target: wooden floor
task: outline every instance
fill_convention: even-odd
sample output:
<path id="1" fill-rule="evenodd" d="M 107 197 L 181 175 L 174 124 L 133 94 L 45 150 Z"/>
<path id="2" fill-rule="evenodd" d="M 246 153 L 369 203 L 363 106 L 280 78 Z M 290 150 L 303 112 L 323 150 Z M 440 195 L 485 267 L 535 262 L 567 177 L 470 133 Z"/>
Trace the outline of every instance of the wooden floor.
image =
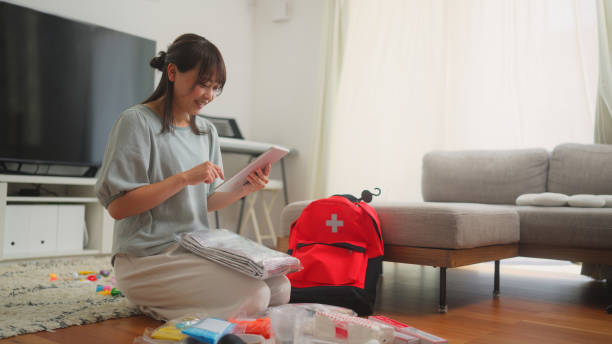
<path id="1" fill-rule="evenodd" d="M 501 295 L 498 299 L 491 296 L 493 280 L 493 262 L 447 270 L 449 313 L 437 314 L 438 292 L 438 270 L 433 268 L 386 262 L 377 300 L 376 314 L 383 314 L 449 340 L 455 343 L 612 343 L 612 315 L 605 313 L 605 306 L 612 303 L 612 297 L 605 284 L 577 274 L 578 267 L 566 262 L 515 258 L 501 262 Z M 0 344 L 15 343 L 34 343 L 41 344 L 64 343 L 84 343 L 88 344 L 109 343 L 132 343 L 134 338 L 140 335 L 146 327 L 156 327 L 162 323 L 141 316 L 107 321 L 85 326 L 75 326 L 50 332 L 42 332 L 8 338 L 0 340 Z"/>

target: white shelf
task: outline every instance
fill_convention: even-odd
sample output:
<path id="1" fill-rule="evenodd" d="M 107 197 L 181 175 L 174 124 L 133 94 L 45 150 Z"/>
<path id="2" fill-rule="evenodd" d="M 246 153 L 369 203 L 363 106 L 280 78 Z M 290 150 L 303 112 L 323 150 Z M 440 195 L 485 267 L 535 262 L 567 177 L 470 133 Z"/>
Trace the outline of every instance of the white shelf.
<path id="1" fill-rule="evenodd" d="M 31 254 L 9 255 L 4 256 L 2 260 L 15 260 L 32 259 L 36 259 L 58 257 L 83 256 L 92 255 L 97 255 L 102 254 L 100 250 L 92 249 L 86 249 L 78 251 L 56 252 L 48 252 L 42 253 L 38 256 L 32 256 Z"/>
<path id="2" fill-rule="evenodd" d="M 15 175 L 5 174 L 0 174 L 0 182 L 17 183 L 47 184 L 79 185 L 95 185 L 97 178 L 66 177 L 44 176 Z"/>
<path id="3" fill-rule="evenodd" d="M 98 199 L 94 197 L 39 197 L 31 196 L 33 197 L 19 196 L 7 196 L 7 202 L 24 203 L 98 203 Z"/>
<path id="4" fill-rule="evenodd" d="M 0 262 L 9 261 L 55 257 L 98 255 L 110 254 L 112 250 L 113 220 L 95 196 L 95 190 L 96 178 L 40 176 L 0 174 Z M 19 236 L 23 233 L 12 222 L 9 229 L 7 222 L 7 208 L 14 206 L 12 210 L 14 215 L 17 208 L 32 208 L 31 213 L 27 211 L 19 216 L 40 219 L 42 215 L 42 208 L 51 207 L 57 207 L 57 217 L 63 208 L 67 213 L 73 205 L 84 205 L 85 226 L 87 230 L 89 240 L 86 248 L 80 250 L 62 240 L 65 246 L 61 248 L 61 243 L 57 243 L 57 251 L 51 251 L 27 249 L 21 249 L 29 246 L 23 246 L 18 250 L 13 250 L 14 246 L 6 245 L 10 238 L 17 238 L 20 242 L 32 240 L 29 235 Z M 55 192 L 60 196 L 18 196 L 16 190 L 23 188 L 23 184 L 35 184 L 46 185 L 49 191 Z M 51 238 L 50 231 L 35 231 L 32 235 Z M 38 223 L 36 228 L 41 228 Z"/>

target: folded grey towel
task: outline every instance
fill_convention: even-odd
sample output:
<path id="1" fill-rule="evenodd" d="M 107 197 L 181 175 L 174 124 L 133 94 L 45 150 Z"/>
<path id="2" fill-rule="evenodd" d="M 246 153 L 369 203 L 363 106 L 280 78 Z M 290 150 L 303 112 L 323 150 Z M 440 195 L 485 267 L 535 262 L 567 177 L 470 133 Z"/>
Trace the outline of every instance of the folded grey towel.
<path id="1" fill-rule="evenodd" d="M 207 229 L 177 235 L 177 240 L 180 245 L 197 255 L 231 268 L 252 277 L 263 280 L 303 269 L 298 259 L 282 252 L 276 251 L 256 243 L 231 231 L 224 229 Z"/>

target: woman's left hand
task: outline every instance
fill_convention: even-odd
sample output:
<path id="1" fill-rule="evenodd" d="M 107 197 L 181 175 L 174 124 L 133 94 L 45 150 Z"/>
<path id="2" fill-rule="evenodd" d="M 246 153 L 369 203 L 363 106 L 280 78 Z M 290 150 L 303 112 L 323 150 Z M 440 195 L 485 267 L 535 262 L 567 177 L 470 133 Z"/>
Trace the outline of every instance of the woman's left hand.
<path id="1" fill-rule="evenodd" d="M 243 192 L 245 195 L 259 190 L 265 187 L 269 180 L 268 177 L 270 170 L 270 164 L 268 164 L 262 169 L 258 169 L 254 171 L 247 176 L 248 183 L 243 186 Z"/>

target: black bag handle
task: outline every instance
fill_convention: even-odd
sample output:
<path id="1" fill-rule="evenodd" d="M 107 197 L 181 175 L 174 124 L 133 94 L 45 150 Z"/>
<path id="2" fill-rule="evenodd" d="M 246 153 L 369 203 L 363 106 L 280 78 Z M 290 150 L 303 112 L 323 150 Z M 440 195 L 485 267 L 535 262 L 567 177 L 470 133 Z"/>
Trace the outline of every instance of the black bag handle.
<path id="1" fill-rule="evenodd" d="M 359 199 L 352 195 L 348 194 L 337 194 L 333 196 L 340 196 L 346 198 L 350 201 L 354 203 L 359 203 L 357 202 L 363 201 L 366 203 L 370 203 L 372 200 L 372 196 L 380 196 L 381 194 L 381 189 L 375 186 L 374 190 L 378 191 L 376 192 L 378 193 L 374 194 L 368 190 L 367 189 L 362 191 L 361 194 L 361 198 L 359 198 Z"/>
<path id="2" fill-rule="evenodd" d="M 363 201 L 366 203 L 370 203 L 372 200 L 372 196 L 380 196 L 381 194 L 381 189 L 377 187 L 376 187 L 373 189 L 377 191 L 377 195 L 372 193 L 368 190 L 363 190 L 361 194 L 361 198 L 357 200 L 359 201 Z"/>

